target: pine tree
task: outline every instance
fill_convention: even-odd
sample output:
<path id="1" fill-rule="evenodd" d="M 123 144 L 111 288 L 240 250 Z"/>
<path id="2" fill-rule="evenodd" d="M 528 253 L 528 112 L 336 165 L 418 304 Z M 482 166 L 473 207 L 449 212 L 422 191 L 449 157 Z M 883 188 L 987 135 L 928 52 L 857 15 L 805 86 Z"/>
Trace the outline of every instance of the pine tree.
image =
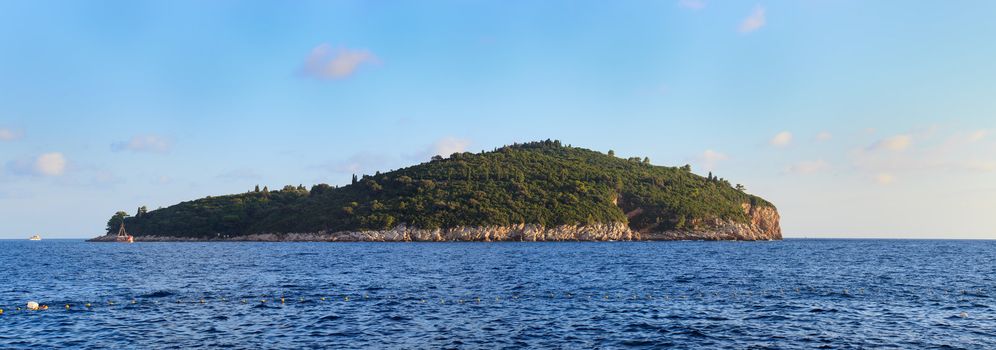
<path id="1" fill-rule="evenodd" d="M 260 189 L 258 185 L 259 184 L 255 185 L 255 186 L 254 192 L 258 192 L 256 193 L 260 192 Z"/>

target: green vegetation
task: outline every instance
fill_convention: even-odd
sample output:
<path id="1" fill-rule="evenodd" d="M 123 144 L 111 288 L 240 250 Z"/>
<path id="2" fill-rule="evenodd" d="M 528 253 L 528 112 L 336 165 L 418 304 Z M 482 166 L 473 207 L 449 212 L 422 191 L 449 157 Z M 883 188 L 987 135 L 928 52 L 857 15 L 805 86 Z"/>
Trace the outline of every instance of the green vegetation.
<path id="1" fill-rule="evenodd" d="M 304 232 L 383 229 L 403 224 L 413 227 L 428 228 L 532 223 L 546 225 L 624 222 L 634 229 L 646 232 L 676 229 L 696 229 L 715 218 L 746 222 L 741 203 L 771 207 L 767 201 L 734 188 L 724 179 L 693 174 L 690 166 L 668 167 L 651 165 L 649 158 L 622 159 L 585 149 L 562 145 L 559 141 L 548 140 L 499 148 L 491 152 L 453 154 L 449 158 L 435 157 L 429 162 L 381 174 L 354 177 L 351 184 L 341 187 L 319 184 L 307 189 L 303 186 L 286 186 L 280 190 L 271 191 L 266 187 L 246 193 L 200 199 L 150 211 L 143 208 L 133 218 L 119 212 L 108 223 L 108 232 L 112 234 L 123 219 L 130 233 L 137 235 L 165 235 L 183 237 L 222 237 L 259 233 Z"/>

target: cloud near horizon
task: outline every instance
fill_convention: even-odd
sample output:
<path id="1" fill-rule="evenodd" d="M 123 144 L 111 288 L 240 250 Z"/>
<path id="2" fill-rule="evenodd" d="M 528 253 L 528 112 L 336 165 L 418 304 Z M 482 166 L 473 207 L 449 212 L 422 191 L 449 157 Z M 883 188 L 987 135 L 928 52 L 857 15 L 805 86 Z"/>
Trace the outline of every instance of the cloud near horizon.
<path id="1" fill-rule="evenodd" d="M 329 43 L 322 43 L 313 49 L 305 61 L 302 71 L 308 77 L 325 80 L 335 80 L 344 79 L 350 76 L 359 69 L 362 65 L 369 64 L 378 63 L 379 59 L 373 54 L 366 50 L 355 50 L 343 47 L 337 48 L 333 48 Z"/>
<path id="2" fill-rule="evenodd" d="M 165 137 L 154 135 L 139 135 L 133 137 L 127 141 L 116 142 L 111 145 L 111 149 L 116 152 L 125 151 L 159 153 L 167 153 L 172 147 L 172 141 Z"/>
<path id="3" fill-rule="evenodd" d="M 766 23 L 766 12 L 763 6 L 757 5 L 753 10 L 749 16 L 742 21 L 738 29 L 739 32 L 744 34 L 753 32 L 763 27 Z"/>

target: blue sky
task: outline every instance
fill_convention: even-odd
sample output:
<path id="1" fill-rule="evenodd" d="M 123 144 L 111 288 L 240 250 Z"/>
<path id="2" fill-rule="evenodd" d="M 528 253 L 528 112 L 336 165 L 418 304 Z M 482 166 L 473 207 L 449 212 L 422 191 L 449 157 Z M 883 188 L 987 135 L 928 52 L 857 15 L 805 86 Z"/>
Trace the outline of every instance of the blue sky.
<path id="1" fill-rule="evenodd" d="M 491 1 L 293 1 L 0 1 L 0 238 L 20 238 L 39 233 L 47 237 L 89 237 L 99 234 L 111 213 L 144 205 L 155 208 L 199 197 L 245 191 L 255 185 L 347 183 L 351 174 L 398 168 L 458 150 L 478 151 L 516 142 L 552 138 L 574 145 L 629 156 L 647 156 L 662 166 L 691 163 L 697 173 L 712 171 L 776 203 L 787 237 L 911 237 L 996 239 L 996 43 L 995 1 L 882 1 Z"/>

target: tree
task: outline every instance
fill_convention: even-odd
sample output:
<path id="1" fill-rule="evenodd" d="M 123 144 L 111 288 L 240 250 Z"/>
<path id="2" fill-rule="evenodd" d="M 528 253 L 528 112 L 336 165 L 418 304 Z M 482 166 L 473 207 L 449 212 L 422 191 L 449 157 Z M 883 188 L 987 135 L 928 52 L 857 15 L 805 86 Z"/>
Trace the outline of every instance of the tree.
<path id="1" fill-rule="evenodd" d="M 679 168 L 684 171 L 689 172 L 691 171 L 691 167 L 690 164 L 687 164 Z"/>
<path id="2" fill-rule="evenodd" d="M 650 160 L 649 157 L 644 157 L 643 162 L 643 164 L 647 164 L 648 166 L 650 164 Z"/>
<path id="3" fill-rule="evenodd" d="M 741 192 L 745 192 L 746 190 L 745 186 L 744 186 L 741 184 L 736 184 L 735 189 Z"/>
<path id="4" fill-rule="evenodd" d="M 442 161 L 443 159 L 443 157 L 439 155 L 435 155 L 431 157 L 431 161 Z"/>
<path id="5" fill-rule="evenodd" d="M 116 231 L 124 221 L 125 218 L 130 216 L 126 212 L 122 211 L 118 211 L 111 217 L 107 223 L 106 229 L 108 233 L 112 233 Z"/>
<path id="6" fill-rule="evenodd" d="M 710 181 L 713 181 L 714 180 L 713 175 L 711 171 L 709 171 L 707 179 Z"/>
<path id="7" fill-rule="evenodd" d="M 354 184 L 356 184 L 358 181 L 357 175 L 355 174 L 356 173 L 352 174 L 352 179 L 351 183 Z"/>
<path id="8" fill-rule="evenodd" d="M 612 151 L 611 148 L 608 152 L 608 156 L 613 157 L 615 157 L 615 153 L 613 149 Z"/>
<path id="9" fill-rule="evenodd" d="M 264 196 L 268 197 L 270 193 L 268 189 L 268 186 L 264 186 L 262 192 Z"/>
<path id="10" fill-rule="evenodd" d="M 146 213 L 147 215 L 147 208 L 146 206 L 142 206 L 137 209 L 137 211 L 135 217 L 143 217 Z"/>
<path id="11" fill-rule="evenodd" d="M 258 185 L 259 184 L 255 185 L 254 193 L 255 192 L 257 193 L 260 192 L 260 189 Z"/>

